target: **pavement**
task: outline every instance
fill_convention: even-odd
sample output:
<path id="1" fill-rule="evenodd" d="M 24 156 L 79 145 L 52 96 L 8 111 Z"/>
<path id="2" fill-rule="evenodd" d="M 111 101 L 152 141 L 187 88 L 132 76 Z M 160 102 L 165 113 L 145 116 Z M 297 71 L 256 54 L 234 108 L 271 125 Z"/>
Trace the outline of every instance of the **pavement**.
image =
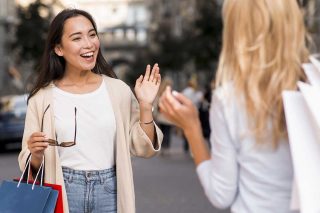
<path id="1" fill-rule="evenodd" d="M 195 170 L 195 166 L 192 157 L 188 154 L 184 154 L 182 146 L 182 140 L 180 136 L 174 133 L 171 138 L 171 146 L 168 154 L 164 155 L 165 156 L 159 155 L 151 159 L 133 158 L 133 169 L 136 197 L 137 213 L 161 213 L 165 212 L 170 213 L 226 213 L 231 211 L 229 210 L 221 210 L 215 209 L 207 199 L 201 186 Z"/>

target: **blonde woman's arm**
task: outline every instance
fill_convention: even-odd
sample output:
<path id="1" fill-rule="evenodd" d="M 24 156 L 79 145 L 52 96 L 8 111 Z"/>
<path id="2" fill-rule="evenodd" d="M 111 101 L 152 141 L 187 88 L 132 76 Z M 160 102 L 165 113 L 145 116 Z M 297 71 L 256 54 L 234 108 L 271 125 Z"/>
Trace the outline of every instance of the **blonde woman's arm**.
<path id="1" fill-rule="evenodd" d="M 197 108 L 193 105 L 191 101 L 181 94 L 176 92 L 171 93 L 171 89 L 167 87 L 167 89 L 160 99 L 160 106 L 162 111 L 168 119 L 181 128 L 182 128 L 189 143 L 195 161 L 197 173 L 206 195 L 212 204 L 218 208 L 228 208 L 234 201 L 238 187 L 238 175 L 237 152 L 233 144 L 224 115 L 222 106 L 216 97 L 213 98 L 210 114 L 210 123 L 213 134 L 211 134 L 211 156 L 203 138 Z"/>
<path id="2" fill-rule="evenodd" d="M 183 95 L 179 93 L 175 92 L 171 93 L 170 87 L 167 87 L 160 100 L 159 106 L 164 115 L 177 126 L 181 128 L 190 145 L 191 151 L 192 151 L 195 163 L 197 166 L 204 161 L 209 160 L 210 156 L 209 151 L 202 134 L 202 130 L 198 114 L 197 108 L 193 105 L 192 101 L 187 98 Z"/>

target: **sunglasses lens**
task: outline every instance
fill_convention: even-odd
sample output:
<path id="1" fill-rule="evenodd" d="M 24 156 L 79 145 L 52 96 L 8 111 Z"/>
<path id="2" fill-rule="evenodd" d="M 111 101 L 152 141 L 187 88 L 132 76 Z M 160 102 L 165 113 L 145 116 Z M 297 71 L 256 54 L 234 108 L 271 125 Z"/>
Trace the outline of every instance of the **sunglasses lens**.
<path id="1" fill-rule="evenodd" d="M 56 146 L 58 144 L 56 140 L 50 139 L 48 141 L 49 145 L 54 146 Z"/>
<path id="2" fill-rule="evenodd" d="M 65 147 L 69 147 L 75 145 L 75 143 L 73 142 L 62 142 L 60 145 L 60 146 Z"/>

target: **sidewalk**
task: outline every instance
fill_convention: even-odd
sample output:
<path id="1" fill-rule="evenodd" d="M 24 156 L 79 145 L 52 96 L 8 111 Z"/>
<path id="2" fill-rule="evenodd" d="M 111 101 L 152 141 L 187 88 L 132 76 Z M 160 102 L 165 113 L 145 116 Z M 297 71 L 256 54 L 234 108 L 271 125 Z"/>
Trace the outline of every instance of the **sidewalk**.
<path id="1" fill-rule="evenodd" d="M 182 139 L 176 135 L 172 135 L 170 154 L 163 156 L 159 155 L 151 159 L 133 158 L 133 169 L 136 195 L 137 213 L 209 213 L 225 213 L 231 211 L 223 211 L 215 209 L 209 202 L 205 196 L 195 171 L 195 167 L 192 159 L 189 154 L 184 154 L 182 147 Z"/>

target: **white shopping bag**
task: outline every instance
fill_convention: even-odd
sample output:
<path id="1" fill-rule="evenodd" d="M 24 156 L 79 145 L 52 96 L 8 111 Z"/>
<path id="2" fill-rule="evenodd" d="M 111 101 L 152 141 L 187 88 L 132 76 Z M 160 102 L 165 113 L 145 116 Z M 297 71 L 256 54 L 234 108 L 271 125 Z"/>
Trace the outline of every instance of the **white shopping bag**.
<path id="1" fill-rule="evenodd" d="M 298 82 L 298 86 L 303 97 L 312 116 L 316 124 L 316 127 L 318 128 L 317 132 L 319 136 L 320 134 L 320 87 L 312 86 L 309 84 L 301 82 Z"/>
<path id="2" fill-rule="evenodd" d="M 300 211 L 303 213 L 313 213 L 320 212 L 320 133 L 320 128 L 319 124 L 320 120 L 320 108 L 318 108 L 318 114 L 315 109 L 319 107 L 320 99 L 315 91 L 320 91 L 316 86 L 312 86 L 304 83 L 297 84 L 302 92 L 292 91 L 287 91 L 283 92 L 283 100 L 290 145 L 295 174 L 296 194 L 293 200 L 292 206 L 298 207 L 300 204 Z"/>
<path id="3" fill-rule="evenodd" d="M 317 69 L 313 64 L 309 63 L 307 64 L 303 64 L 302 66 L 305 73 L 308 79 L 308 80 L 312 86 L 319 87 L 320 89 L 320 70 Z"/>

